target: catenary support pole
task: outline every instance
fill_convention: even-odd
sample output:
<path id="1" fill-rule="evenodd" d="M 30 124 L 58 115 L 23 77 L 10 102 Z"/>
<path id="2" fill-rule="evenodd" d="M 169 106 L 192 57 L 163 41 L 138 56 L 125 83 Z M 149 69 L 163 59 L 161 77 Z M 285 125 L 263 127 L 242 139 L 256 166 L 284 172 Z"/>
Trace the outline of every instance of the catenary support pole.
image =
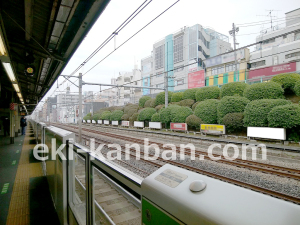
<path id="1" fill-rule="evenodd" d="M 79 121 L 78 119 L 79 127 L 79 142 L 81 145 L 82 139 L 82 73 L 79 73 Z"/>

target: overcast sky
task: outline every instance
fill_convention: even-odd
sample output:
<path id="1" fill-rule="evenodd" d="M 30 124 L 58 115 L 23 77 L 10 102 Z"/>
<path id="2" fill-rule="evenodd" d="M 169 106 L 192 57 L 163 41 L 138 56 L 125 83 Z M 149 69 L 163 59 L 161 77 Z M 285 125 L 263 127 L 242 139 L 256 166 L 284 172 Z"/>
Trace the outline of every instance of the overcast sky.
<path id="1" fill-rule="evenodd" d="M 203 1 L 197 0 L 181 0 L 169 10 L 141 32 L 84 76 L 82 80 L 89 82 L 110 83 L 110 79 L 117 76 L 119 72 L 132 70 L 135 62 L 140 69 L 140 60 L 150 55 L 153 48 L 153 44 L 157 41 L 185 26 L 192 26 L 196 24 L 200 24 L 205 27 L 210 27 L 217 31 L 230 37 L 231 44 L 232 40 L 228 32 L 232 27 L 232 23 L 236 23 L 239 28 L 237 39 L 240 47 L 253 43 L 260 30 L 270 27 L 270 17 L 267 17 L 269 10 L 274 10 L 271 15 L 276 17 L 272 19 L 276 21 L 273 25 L 284 26 L 284 21 L 285 13 L 291 11 L 300 7 L 299 0 L 287 0 L 283 1 L 265 0 L 253 0 L 249 1 L 231 0 L 226 1 L 222 0 Z M 72 73 L 103 41 L 140 5 L 145 1 L 143 0 L 112 0 L 92 28 L 65 68 L 62 74 L 68 75 Z M 116 41 L 118 46 L 154 18 L 171 5 L 177 0 L 153 0 L 150 4 L 118 34 Z M 113 40 L 100 51 L 85 65 L 81 72 L 84 73 L 101 60 L 114 49 L 114 42 Z M 83 91 L 99 91 L 100 88 L 96 86 L 83 86 Z M 47 94 L 46 97 L 50 96 L 58 85 L 56 83 Z M 254 26 L 250 26 L 246 23 L 260 22 L 258 21 L 266 21 Z M 60 90 L 65 90 L 68 83 L 66 82 L 60 86 Z M 72 86 L 71 91 L 78 91 L 78 87 Z M 59 78 L 58 82 L 59 84 L 65 79 Z"/>

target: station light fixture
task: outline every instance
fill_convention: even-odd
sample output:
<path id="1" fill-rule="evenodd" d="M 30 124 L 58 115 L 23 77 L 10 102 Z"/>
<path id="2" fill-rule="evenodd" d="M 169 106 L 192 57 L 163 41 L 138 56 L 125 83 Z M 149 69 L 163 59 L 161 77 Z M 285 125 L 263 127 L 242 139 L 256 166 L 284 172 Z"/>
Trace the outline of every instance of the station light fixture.
<path id="1" fill-rule="evenodd" d="M 21 93 L 17 93 L 17 94 L 20 100 L 21 98 L 22 100 L 22 94 Z"/>
<path id="2" fill-rule="evenodd" d="M 14 83 L 13 82 L 13 86 L 16 92 L 19 93 L 20 93 L 20 89 L 18 84 Z"/>
<path id="3" fill-rule="evenodd" d="M 3 40 L 1 33 L 0 35 L 0 56 L 7 55 L 7 53 Z"/>
<path id="4" fill-rule="evenodd" d="M 16 82 L 16 78 L 13 71 L 10 63 L 3 62 L 3 65 L 6 71 L 7 75 L 8 75 L 10 80 L 12 81 L 10 82 Z"/>

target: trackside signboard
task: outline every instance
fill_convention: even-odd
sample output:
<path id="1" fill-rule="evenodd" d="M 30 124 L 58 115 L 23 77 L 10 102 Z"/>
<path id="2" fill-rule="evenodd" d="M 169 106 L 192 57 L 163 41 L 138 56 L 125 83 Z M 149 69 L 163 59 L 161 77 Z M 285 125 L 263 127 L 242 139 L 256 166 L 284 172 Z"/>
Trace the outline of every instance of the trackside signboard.
<path id="1" fill-rule="evenodd" d="M 225 125 L 208 124 L 201 124 L 200 131 L 201 132 L 215 134 L 225 134 L 226 130 L 225 129 Z"/>
<path id="2" fill-rule="evenodd" d="M 129 121 L 122 121 L 122 126 L 125 126 L 129 127 Z"/>
<path id="3" fill-rule="evenodd" d="M 119 121 L 112 121 L 111 124 L 114 125 L 119 125 Z"/>
<path id="4" fill-rule="evenodd" d="M 187 124 L 185 123 L 171 123 L 171 130 L 176 130 L 187 131 Z"/>

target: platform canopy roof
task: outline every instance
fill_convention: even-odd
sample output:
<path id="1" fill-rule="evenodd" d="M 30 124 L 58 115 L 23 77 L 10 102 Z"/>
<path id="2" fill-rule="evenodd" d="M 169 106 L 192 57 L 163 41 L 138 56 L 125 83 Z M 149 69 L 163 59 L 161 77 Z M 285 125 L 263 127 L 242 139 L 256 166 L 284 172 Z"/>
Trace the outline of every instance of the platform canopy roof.
<path id="1" fill-rule="evenodd" d="M 14 98 L 14 102 L 26 107 L 29 114 L 35 109 L 36 105 L 47 92 L 56 80 L 82 41 L 97 19 L 105 9 L 110 0 L 6 0 L 0 2 L 0 58 L 1 62 L 0 71 L 0 109 L 7 109 Z"/>

